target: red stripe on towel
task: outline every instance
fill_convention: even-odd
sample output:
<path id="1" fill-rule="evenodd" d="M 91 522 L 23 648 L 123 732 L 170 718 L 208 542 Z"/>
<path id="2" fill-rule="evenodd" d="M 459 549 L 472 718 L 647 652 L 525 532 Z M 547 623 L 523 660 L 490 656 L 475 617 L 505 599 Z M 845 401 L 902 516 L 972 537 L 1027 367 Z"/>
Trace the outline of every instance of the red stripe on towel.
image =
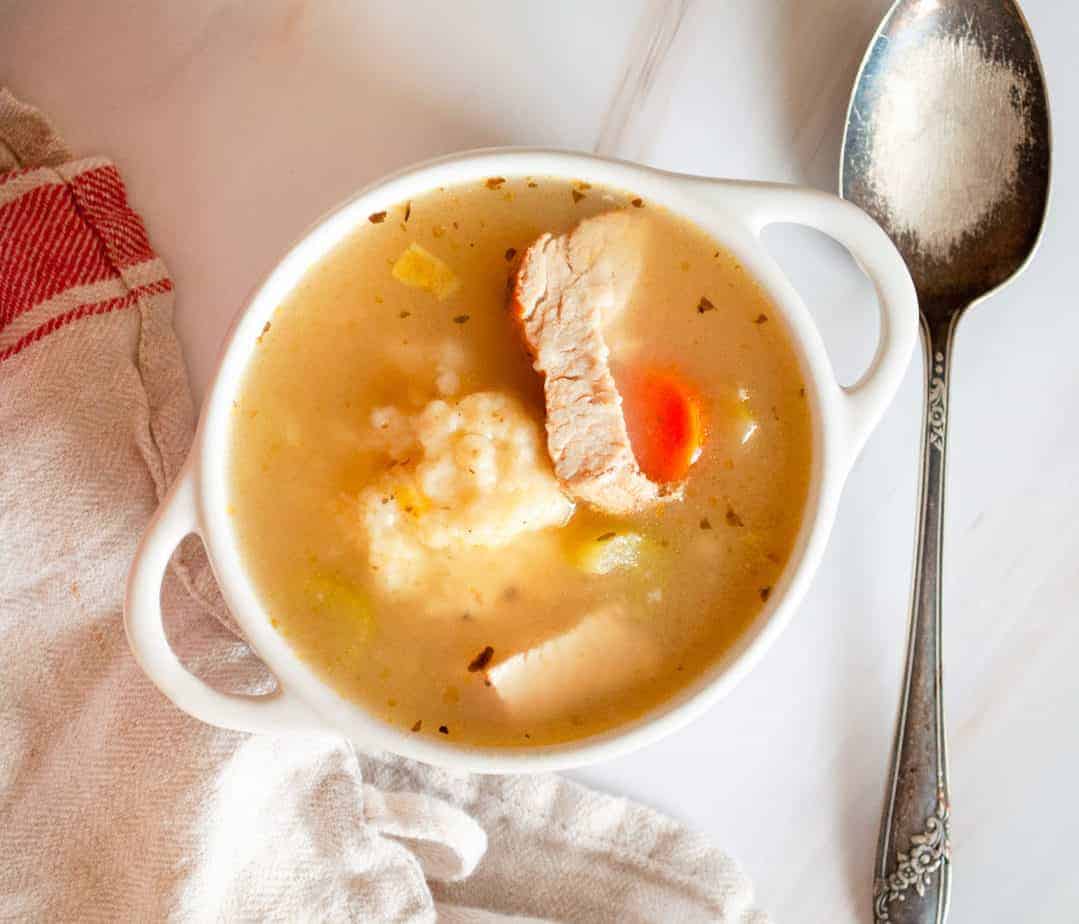
<path id="1" fill-rule="evenodd" d="M 124 186 L 116 168 L 109 163 L 86 170 L 63 183 L 48 180 L 0 207 L 0 330 L 25 311 L 73 287 L 86 285 L 122 275 L 122 269 L 155 258 L 141 219 L 128 205 Z M 16 171 L 0 177 L 1 184 L 29 171 Z"/>
<path id="2" fill-rule="evenodd" d="M 116 271 L 109 259 L 103 242 L 79 212 L 69 186 L 58 184 L 48 184 L 36 187 L 0 208 L 0 330 L 26 310 L 74 286 L 97 282 L 115 276 Z"/>
<path id="3" fill-rule="evenodd" d="M 120 268 L 143 262 L 155 256 L 140 218 L 128 205 L 125 188 L 118 172 L 113 165 L 109 164 L 78 174 L 69 183 L 80 209 L 100 236 L 113 263 Z"/>
<path id="4" fill-rule="evenodd" d="M 100 302 L 84 304 L 57 315 L 30 331 L 10 346 L 0 351 L 0 362 L 4 361 L 42 338 L 71 323 L 81 319 L 131 307 L 137 304 L 140 298 L 171 291 L 173 287 L 171 279 L 165 278 L 152 283 L 132 290 L 124 295 Z"/>

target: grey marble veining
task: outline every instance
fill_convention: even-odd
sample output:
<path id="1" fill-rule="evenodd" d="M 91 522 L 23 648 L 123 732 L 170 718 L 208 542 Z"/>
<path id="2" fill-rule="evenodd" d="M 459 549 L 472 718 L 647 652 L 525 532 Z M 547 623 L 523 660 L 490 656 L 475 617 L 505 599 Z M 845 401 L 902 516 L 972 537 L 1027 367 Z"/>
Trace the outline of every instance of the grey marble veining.
<path id="1" fill-rule="evenodd" d="M 617 89 L 605 114 L 594 150 L 597 154 L 629 160 L 647 161 L 653 147 L 655 126 L 647 124 L 646 111 L 651 103 L 652 114 L 668 100 L 655 98 L 665 88 L 669 93 L 670 83 L 664 88 L 660 78 L 692 0 L 646 0 L 644 11 L 627 49 L 626 62 Z"/>

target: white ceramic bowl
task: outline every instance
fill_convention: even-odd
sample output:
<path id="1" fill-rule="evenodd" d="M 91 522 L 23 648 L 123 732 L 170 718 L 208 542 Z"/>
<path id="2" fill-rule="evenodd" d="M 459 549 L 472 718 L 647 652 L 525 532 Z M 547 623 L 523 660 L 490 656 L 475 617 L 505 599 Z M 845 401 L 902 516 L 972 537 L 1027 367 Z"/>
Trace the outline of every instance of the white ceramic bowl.
<path id="1" fill-rule="evenodd" d="M 797 608 L 822 557 L 844 481 L 865 440 L 894 396 L 916 342 L 918 315 L 914 288 L 901 258 L 881 229 L 859 209 L 827 193 L 786 186 L 685 176 L 581 154 L 531 149 L 495 149 L 460 154 L 413 167 L 367 187 L 318 222 L 286 255 L 252 295 L 234 323 L 202 413 L 198 432 L 183 471 L 144 536 L 130 574 L 125 607 L 125 623 L 130 645 L 142 669 L 177 706 L 203 721 L 226 728 L 265 733 L 331 731 L 347 736 L 363 748 L 387 751 L 454 769 L 479 772 L 523 772 L 579 766 L 629 752 L 683 726 L 722 697 L 758 661 Z M 636 722 L 578 742 L 530 749 L 487 749 L 464 747 L 388 725 L 325 684 L 275 630 L 244 567 L 232 522 L 227 514 L 230 413 L 257 338 L 272 313 L 304 274 L 374 213 L 438 187 L 498 176 L 560 176 L 631 191 L 694 221 L 730 250 L 762 285 L 785 318 L 800 355 L 813 416 L 815 445 L 812 480 L 801 532 L 788 563 L 762 614 L 734 647 L 692 686 Z M 817 330 L 802 300 L 758 239 L 762 228 L 776 222 L 794 222 L 819 229 L 845 245 L 874 283 L 881 308 L 880 343 L 871 366 L 855 386 L 838 385 Z M 189 533 L 199 533 L 228 606 L 250 644 L 279 680 L 277 692 L 254 698 L 215 691 L 186 670 L 169 646 L 162 626 L 160 583 L 175 546 Z"/>

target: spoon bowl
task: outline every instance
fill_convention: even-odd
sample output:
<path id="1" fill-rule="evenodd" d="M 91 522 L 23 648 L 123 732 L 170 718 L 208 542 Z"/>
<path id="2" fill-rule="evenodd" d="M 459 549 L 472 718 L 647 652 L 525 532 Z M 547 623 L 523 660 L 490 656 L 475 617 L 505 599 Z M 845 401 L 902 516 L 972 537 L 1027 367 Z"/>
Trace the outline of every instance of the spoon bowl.
<path id="1" fill-rule="evenodd" d="M 1012 0 L 898 0 L 884 19 L 865 56 L 849 106 L 841 158 L 840 193 L 873 216 L 901 251 L 918 293 L 925 353 L 926 378 L 920 504 L 905 672 L 875 868 L 873 911 L 876 924 L 941 924 L 947 913 L 951 882 L 950 811 L 942 702 L 941 587 L 946 442 L 952 341 L 958 319 L 968 307 L 1003 286 L 1027 266 L 1037 247 L 1048 206 L 1051 156 L 1048 99 L 1036 47 L 1021 11 Z"/>
<path id="2" fill-rule="evenodd" d="M 1038 244 L 1049 199 L 1051 143 L 1047 94 L 1035 44 L 1019 7 L 1008 0 L 901 0 L 891 8 L 873 40 L 862 65 L 850 103 L 842 149 L 839 187 L 841 195 L 871 213 L 902 252 L 919 294 L 923 313 L 931 317 L 961 309 L 1001 287 L 1026 267 Z M 950 247 L 935 246 L 907 218 L 926 213 L 915 197 L 935 192 L 941 200 L 932 220 L 960 229 Z M 992 156 L 972 166 L 961 155 L 985 153 L 989 137 L 1010 134 L 1005 122 L 1021 126 L 1013 161 L 995 168 Z M 932 182 L 884 183 L 874 181 L 929 167 Z M 932 66 L 934 57 L 950 53 L 953 60 Z M 981 215 L 971 216 L 972 209 L 988 205 Z M 938 141 L 930 151 L 924 147 L 928 139 Z M 909 76 L 897 85 L 896 74 Z M 932 114 L 930 125 L 920 117 Z"/>

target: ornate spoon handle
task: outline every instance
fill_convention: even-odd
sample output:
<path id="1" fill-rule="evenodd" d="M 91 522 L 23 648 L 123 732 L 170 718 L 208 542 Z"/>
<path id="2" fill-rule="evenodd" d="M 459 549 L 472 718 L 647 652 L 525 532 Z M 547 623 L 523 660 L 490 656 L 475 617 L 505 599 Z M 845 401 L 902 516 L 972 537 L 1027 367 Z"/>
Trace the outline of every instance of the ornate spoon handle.
<path id="1" fill-rule="evenodd" d="M 946 321 L 932 324 L 923 317 L 923 341 L 926 348 L 927 389 L 922 452 L 921 511 L 918 524 L 907 656 L 892 761 L 877 852 L 874 889 L 874 921 L 878 924 L 939 924 L 946 918 L 950 886 L 949 803 L 941 686 L 941 562 L 948 392 L 951 346 L 957 312 Z"/>

